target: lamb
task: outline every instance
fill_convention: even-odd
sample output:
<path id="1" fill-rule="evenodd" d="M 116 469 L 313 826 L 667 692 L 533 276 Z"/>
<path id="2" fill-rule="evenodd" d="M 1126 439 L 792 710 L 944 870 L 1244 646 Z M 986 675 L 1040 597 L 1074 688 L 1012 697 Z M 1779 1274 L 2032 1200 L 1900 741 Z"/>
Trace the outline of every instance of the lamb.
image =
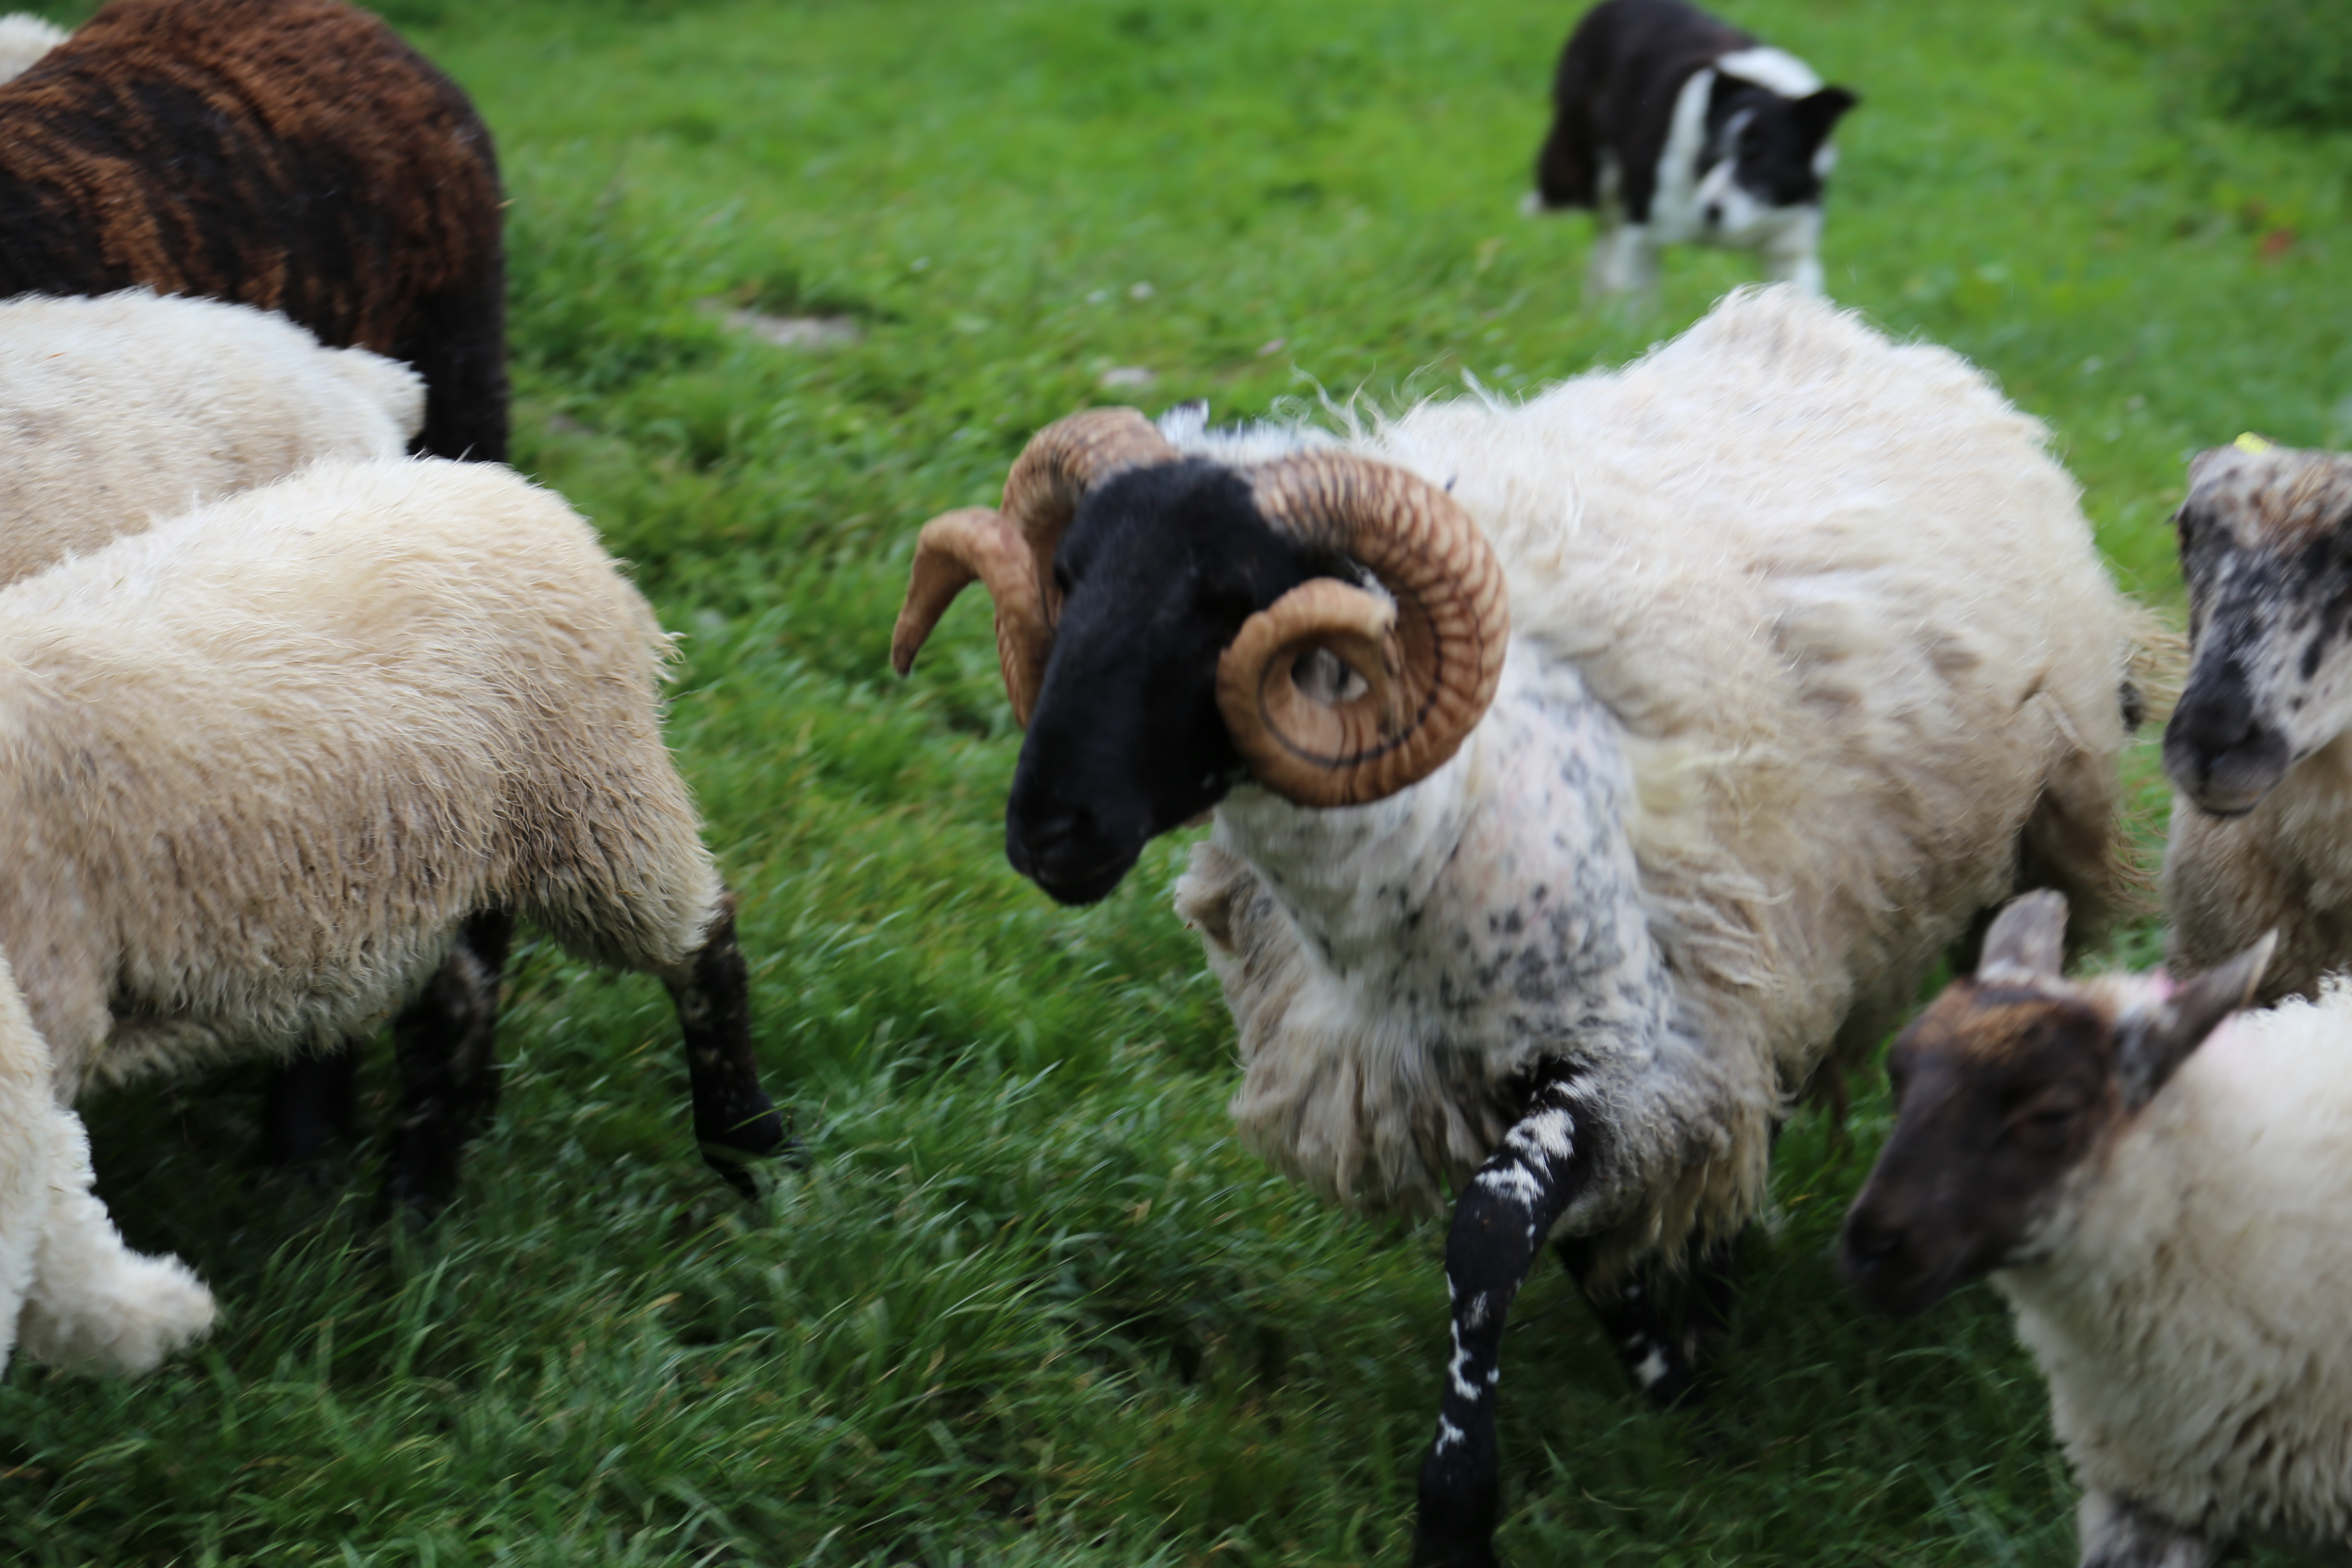
<path id="1" fill-rule="evenodd" d="M 782 1121 L 758 1083 L 733 906 L 701 841 L 691 800 L 661 739 L 656 689 L 667 639 L 584 523 L 554 496 L 497 467 L 423 459 L 320 464 L 291 479 L 215 503 L 0 590 L 0 809 L 11 875 L 0 883 L 0 941 L 64 1103 L 88 1086 L 257 1050 L 287 1053 L 372 1029 L 439 969 L 466 918 L 486 907 L 515 908 L 582 958 L 660 975 L 677 1002 L 705 1159 L 747 1189 L 742 1163 L 779 1149 Z M 27 1348 L 96 1342 L 149 1310 L 139 1300 L 48 1297 L 59 1271 L 39 1262 L 25 1312 Z M 0 1127 L 0 1148 L 36 1135 L 22 1124 Z"/>
<path id="2" fill-rule="evenodd" d="M 2322 974 L 2352 961 L 2352 457 L 2283 447 L 2250 436 L 2192 460 L 2188 495 L 2174 517 L 2190 608 L 2191 658 L 2187 684 L 2165 732 L 2163 760 L 2176 790 L 2163 880 L 2173 924 L 2168 958 L 2176 969 L 2192 973 L 2220 963 L 2274 928 L 2281 942 L 2258 994 L 2263 1002 L 2316 994 Z"/>
<path id="3" fill-rule="evenodd" d="M 1500 1499 L 1494 1401 L 1506 1313 L 1549 1235 L 1654 1400 L 1687 1394 L 1696 1338 L 1675 1327 L 1672 1277 L 1695 1254 L 1694 1324 L 1717 1308 L 1737 1236 L 1761 1199 L 1772 1131 L 1793 1096 L 1874 1047 L 1937 953 L 2019 885 L 2058 884 L 2094 910 L 2126 897 L 2114 820 L 2123 689 L 2140 628 L 2097 560 L 2070 479 L 2046 455 L 2043 432 L 1948 351 L 1895 344 L 1785 286 L 1733 293 L 1690 332 L 1621 372 L 1578 377 L 1517 407 L 1476 399 L 1425 405 L 1336 440 L 1299 428 L 1210 432 L 1197 409 L 1150 424 L 1127 409 L 1076 416 L 1040 433 L 1012 470 L 1002 509 L 951 511 L 923 529 L 891 654 L 902 673 L 955 593 L 977 577 L 992 593 L 1008 694 L 1027 730 L 1006 810 L 1008 859 L 1057 900 L 1085 903 L 1118 885 L 1150 837 L 1213 811 L 1175 897 L 1224 987 L 1245 1069 L 1232 1108 L 1245 1143 L 1321 1194 L 1365 1209 L 1431 1208 L 1457 1194 L 1446 1258 L 1454 1333 L 1436 1436 L 1421 1471 L 1417 1563 L 1489 1563 Z"/>
<path id="4" fill-rule="evenodd" d="M 2273 935 L 2184 984 L 2159 973 L 2060 978 L 2065 900 L 2046 892 L 2013 903 L 1992 926 L 1975 977 L 1957 983 L 1906 1030 L 1888 1059 L 1897 1096 L 1897 1122 L 1844 1226 L 1841 1266 L 1867 1305 L 1897 1315 L 1923 1311 L 1960 1283 L 1989 1271 L 2050 1384 L 2053 1424 L 2084 1491 L 2077 1518 L 2084 1568 L 2208 1568 L 2244 1540 L 2339 1557 L 2352 1550 L 2352 1363 L 2344 1326 L 2352 1261 L 2342 1217 L 2352 1206 L 2352 991 L 2339 984 L 2264 1013 L 2238 1013 L 2260 989 Z"/>
<path id="5" fill-rule="evenodd" d="M 159 297 L 142 288 L 96 299 L 27 296 L 0 305 L 0 586 L 213 499 L 278 479 L 319 458 L 397 458 L 422 422 L 425 389 L 413 371 L 362 349 L 322 349 L 309 333 L 275 314 L 191 297 Z"/>

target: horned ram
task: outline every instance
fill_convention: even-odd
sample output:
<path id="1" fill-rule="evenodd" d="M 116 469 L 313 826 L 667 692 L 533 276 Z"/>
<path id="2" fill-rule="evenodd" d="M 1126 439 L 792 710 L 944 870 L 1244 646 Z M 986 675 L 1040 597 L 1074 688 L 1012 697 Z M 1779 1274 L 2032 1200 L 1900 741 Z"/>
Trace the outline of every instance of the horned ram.
<path id="1" fill-rule="evenodd" d="M 1300 427 L 1210 432 L 1200 414 L 1084 413 L 1041 431 L 1011 470 L 1001 508 L 951 511 L 924 527 L 891 654 L 902 674 L 954 595 L 976 578 L 991 591 L 1007 693 L 1026 731 L 1006 810 L 1007 858 L 1062 902 L 1098 900 L 1126 877 L 1148 840 L 1212 810 L 1216 823 L 1175 895 L 1225 988 L 1244 1065 L 1233 1110 L 1244 1142 L 1316 1191 L 1365 1209 L 1430 1208 L 1456 1194 L 1446 1258 L 1454 1339 L 1420 1486 L 1417 1563 L 1489 1563 L 1501 1500 L 1494 1407 L 1506 1315 L 1549 1237 L 1654 1400 L 1679 1399 L 1738 1232 L 1761 1203 L 1773 1131 L 1795 1096 L 1875 1047 L 1938 954 L 2020 885 L 2058 885 L 2094 912 L 2123 899 L 2115 771 L 2140 626 L 2108 578 L 2044 432 L 1948 351 L 1899 344 L 1785 287 L 1734 293 L 1686 334 L 1622 371 L 1578 377 L 1517 406 L 1480 397 L 1428 404 L 1337 439 Z M 1696 1258 L 1689 1320 L 1673 1303 L 1675 1271 Z"/>

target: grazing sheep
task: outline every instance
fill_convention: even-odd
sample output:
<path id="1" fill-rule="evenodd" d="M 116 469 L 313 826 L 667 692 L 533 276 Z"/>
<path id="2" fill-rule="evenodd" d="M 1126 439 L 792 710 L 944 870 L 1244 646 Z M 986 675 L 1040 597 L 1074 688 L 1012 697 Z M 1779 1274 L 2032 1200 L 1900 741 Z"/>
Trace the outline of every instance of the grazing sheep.
<path id="1" fill-rule="evenodd" d="M 466 918 L 483 908 L 514 908 L 583 959 L 659 974 L 677 999 L 695 1093 L 695 1129 L 709 1163 L 748 1191 L 741 1162 L 778 1149 L 782 1122 L 758 1086 L 734 917 L 660 731 L 656 685 L 667 644 L 646 605 L 562 500 L 495 466 L 407 460 L 320 466 L 132 535 L 0 591 L 0 817 L 12 835 L 0 889 L 0 940 L 67 1102 L 85 1086 L 257 1050 L 288 1053 L 371 1030 L 435 973 Z"/>
<path id="2" fill-rule="evenodd" d="M 211 500 L 281 479 L 315 459 L 398 457 L 421 423 L 424 394 L 415 374 L 365 350 L 321 349 L 309 333 L 274 314 L 205 300 L 132 289 L 98 299 L 27 297 L 0 303 L 0 585 L 33 574 L 69 552 L 83 552 Z"/>
<path id="3" fill-rule="evenodd" d="M 1237 1020 L 1245 1078 L 1232 1107 L 1245 1142 L 1316 1190 L 1364 1208 L 1431 1208 L 1458 1194 L 1446 1258 L 1454 1346 L 1421 1489 L 1420 1563 L 1486 1563 L 1500 1500 L 1493 1394 L 1507 1310 L 1549 1235 L 1654 1399 L 1687 1390 L 1692 1346 L 1673 1325 L 1668 1276 L 1697 1247 L 1704 1321 L 1736 1236 L 1762 1196 L 1771 1131 L 1795 1093 L 1873 1047 L 1941 950 L 2020 883 L 2059 882 L 2095 907 L 2119 896 L 2114 771 L 2135 618 L 2109 582 L 2043 432 L 1948 351 L 1895 344 L 1790 288 L 1734 293 L 1692 331 L 1623 371 L 1579 377 L 1517 407 L 1474 400 L 1426 405 L 1341 443 L 1291 428 L 1213 434 L 1182 410 L 1154 427 L 1129 410 L 1077 416 L 1037 436 L 1009 478 L 1003 510 L 951 512 L 924 529 L 892 652 L 902 672 L 952 595 L 975 577 L 993 595 L 1006 685 L 1027 731 L 1006 811 L 1011 864 L 1066 903 L 1102 897 L 1153 837 L 1213 807 L 1217 827 L 1177 889 Z"/>
<path id="4" fill-rule="evenodd" d="M 100 294 L 135 284 L 278 310 L 331 347 L 363 347 L 415 367 L 427 385 L 417 452 L 500 463 L 508 457 L 502 202 L 491 137 L 467 96 L 376 16 L 337 0 L 115 0 L 0 90 L 0 293 Z M 492 1035 L 511 914 L 486 910 L 475 918 L 428 1005 L 401 1020 L 411 1035 L 390 1164 L 392 1191 L 413 1211 L 430 1214 L 454 1191 L 457 1153 L 496 1098 Z M 267 1114 L 278 1157 L 299 1159 L 322 1148 L 326 1125 L 349 1122 L 356 1041 L 280 1068 Z"/>
<path id="5" fill-rule="evenodd" d="M 2190 466 L 2189 494 L 2174 518 L 2190 605 L 2191 659 L 2187 686 L 2165 731 L 2164 764 L 2177 789 L 2163 880 L 2173 923 L 2169 959 L 2185 973 L 2216 964 L 2275 928 L 2281 943 L 2258 995 L 2264 1001 L 2315 994 L 2321 974 L 2352 963 L 2352 457 L 2283 447 L 2246 436 L 2237 445 L 2200 454 Z"/>
<path id="6" fill-rule="evenodd" d="M 1993 925 L 1976 976 L 1956 984 L 1907 1029 L 1888 1059 L 1897 1098 L 1897 1123 L 1845 1224 L 1841 1266 L 1865 1303 L 1898 1315 L 1922 1311 L 1964 1281 L 1990 1271 L 2050 1384 L 2053 1423 L 2085 1493 L 2078 1514 L 2084 1568 L 2207 1568 L 2242 1540 L 2340 1556 L 2352 1552 L 2352 989 L 2243 1015 L 2274 945 L 2270 935 L 2200 977 L 2178 984 L 2162 974 L 2060 978 L 2066 902 L 2055 893 L 2019 900 Z"/>
<path id="7" fill-rule="evenodd" d="M 66 32 L 43 19 L 27 14 L 0 15 L 0 83 L 21 74 L 68 36 Z"/>

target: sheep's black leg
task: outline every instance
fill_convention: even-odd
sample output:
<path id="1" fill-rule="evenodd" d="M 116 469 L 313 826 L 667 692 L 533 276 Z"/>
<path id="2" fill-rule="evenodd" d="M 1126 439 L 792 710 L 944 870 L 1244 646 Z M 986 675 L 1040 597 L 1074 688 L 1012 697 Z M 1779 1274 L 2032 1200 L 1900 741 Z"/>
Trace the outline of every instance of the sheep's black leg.
<path id="1" fill-rule="evenodd" d="M 1703 1348 L 1727 1329 L 1737 1279 L 1740 1239 L 1736 1235 L 1706 1247 L 1692 1261 L 1687 1276 L 1677 1276 L 1656 1263 L 1642 1267 L 1615 1288 L 1595 1286 L 1592 1276 L 1592 1247 L 1583 1238 L 1562 1238 L 1555 1249 L 1586 1296 L 1629 1377 L 1655 1408 L 1678 1409 L 1696 1403 L 1700 1393 L 1695 1376 Z"/>
<path id="2" fill-rule="evenodd" d="M 1444 1258 L 1452 1314 L 1453 1352 L 1446 1371 L 1437 1433 L 1422 1466 L 1413 1563 L 1420 1568 L 1486 1568 L 1496 1562 L 1491 1541 L 1499 1510 L 1500 1485 L 1495 1402 L 1499 1376 L 1499 1349 L 1507 1312 L 1552 1226 L 1601 1158 L 1601 1122 L 1583 1116 L 1579 1081 L 1563 1063 L 1539 1067 L 1527 1112 L 1465 1189 L 1454 1211 Z"/>
<path id="3" fill-rule="evenodd" d="M 502 973 L 514 924 L 511 912 L 485 910 L 469 920 L 447 958 L 421 994 L 395 1018 L 393 1032 L 402 1091 L 388 1162 L 384 1203 L 420 1219 L 430 1219 L 454 1197 L 463 1149 L 496 1108 L 499 1089 L 495 1055 L 495 1033 Z"/>
<path id="4" fill-rule="evenodd" d="M 268 1163 L 288 1166 L 310 1165 L 323 1160 L 332 1142 L 349 1142 L 354 1138 L 356 1068 L 366 1037 L 346 1037 L 331 1052 L 300 1056 L 280 1063 L 273 1069 L 266 1091 L 263 1116 L 263 1158 Z"/>
<path id="5" fill-rule="evenodd" d="M 747 964 L 736 939 L 733 897 L 729 894 L 702 946 L 677 973 L 666 977 L 680 1019 L 689 1072 L 695 1133 L 707 1163 L 746 1198 L 757 1195 L 746 1161 L 792 1151 L 782 1119 L 760 1084 L 751 1042 Z"/>
<path id="6" fill-rule="evenodd" d="M 2218 1543 L 2174 1525 L 2126 1498 L 2095 1489 L 2085 1495 L 2077 1511 L 2081 1550 L 2080 1568 L 2212 1568 L 2223 1560 L 2227 1542 Z"/>

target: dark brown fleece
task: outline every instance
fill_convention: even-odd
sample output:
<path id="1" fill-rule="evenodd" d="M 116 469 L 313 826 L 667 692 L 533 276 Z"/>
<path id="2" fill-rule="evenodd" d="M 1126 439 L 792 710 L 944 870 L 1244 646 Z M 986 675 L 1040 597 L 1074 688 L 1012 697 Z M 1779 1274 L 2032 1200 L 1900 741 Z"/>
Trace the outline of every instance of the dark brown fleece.
<path id="1" fill-rule="evenodd" d="M 116 0 L 23 75 L 0 86 L 0 298 L 22 292 L 96 293 L 141 284 L 280 310 L 331 346 L 359 345 L 414 364 L 427 384 L 426 422 L 417 447 L 436 455 L 503 460 L 508 437 L 500 196 L 491 138 L 465 93 L 371 14 L 333 0 Z"/>

